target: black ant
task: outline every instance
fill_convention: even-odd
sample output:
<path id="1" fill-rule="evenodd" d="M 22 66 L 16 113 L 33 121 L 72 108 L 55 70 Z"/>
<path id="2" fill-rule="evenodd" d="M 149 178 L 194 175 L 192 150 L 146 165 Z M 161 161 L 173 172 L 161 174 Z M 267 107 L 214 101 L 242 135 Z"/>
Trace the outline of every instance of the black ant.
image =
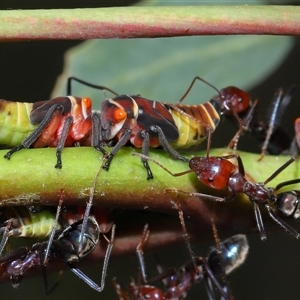
<path id="1" fill-rule="evenodd" d="M 49 290 L 46 270 L 46 266 L 50 257 L 59 257 L 67 264 L 71 271 L 92 288 L 99 292 L 104 289 L 106 273 L 109 259 L 112 250 L 115 232 L 115 225 L 112 225 L 111 240 L 108 240 L 104 234 L 103 236 L 108 243 L 102 272 L 101 285 L 99 286 L 78 268 L 74 264 L 93 251 L 99 243 L 100 228 L 94 216 L 88 216 L 86 220 L 83 218 L 70 225 L 64 227 L 62 231 L 57 229 L 57 224 L 62 224 L 58 221 L 60 215 L 62 200 L 60 200 L 57 210 L 55 224 L 50 235 L 49 241 L 34 244 L 30 250 L 28 247 L 21 247 L 10 252 L 0 258 L 0 268 L 2 273 L 7 273 L 10 277 L 13 286 L 17 287 L 20 283 L 25 273 L 31 268 L 37 266 L 41 266 L 43 276 L 46 294 L 50 294 L 58 283 L 57 283 Z M 86 225 L 82 236 L 82 230 L 85 220 Z"/>
<path id="2" fill-rule="evenodd" d="M 143 249 L 149 236 L 148 224 L 146 224 L 143 231 L 142 238 L 136 249 L 139 261 L 140 269 L 144 284 L 136 285 L 133 281 L 128 287 L 128 294 L 124 292 L 114 279 L 113 281 L 116 291 L 120 298 L 124 300 L 147 299 L 162 299 L 166 300 L 170 299 L 177 300 L 185 298 L 187 292 L 192 284 L 201 282 L 204 278 L 209 299 L 216 299 L 214 293 L 214 287 L 218 290 L 224 299 L 230 299 L 227 293 L 227 289 L 222 287 L 215 276 L 222 274 L 222 267 L 224 267 L 225 274 L 229 274 L 243 263 L 247 256 L 249 247 L 245 235 L 236 235 L 229 238 L 220 243 L 220 251 L 216 247 L 212 248 L 207 257 L 195 257 L 197 273 L 194 268 L 194 261 L 187 262 L 183 267 L 178 270 L 174 269 L 169 269 L 163 272 L 154 278 L 146 280 L 145 265 L 143 254 Z M 163 279 L 167 280 L 166 288 L 166 292 L 152 284 Z"/>

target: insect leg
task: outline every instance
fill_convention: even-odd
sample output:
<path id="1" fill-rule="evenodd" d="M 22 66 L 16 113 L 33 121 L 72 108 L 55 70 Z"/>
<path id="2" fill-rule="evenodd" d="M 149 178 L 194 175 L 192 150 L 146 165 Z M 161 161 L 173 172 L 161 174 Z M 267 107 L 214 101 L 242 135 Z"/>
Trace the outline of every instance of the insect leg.
<path id="1" fill-rule="evenodd" d="M 110 153 L 108 155 L 105 163 L 103 167 L 105 170 L 109 170 L 110 165 L 113 158 L 116 154 L 121 148 L 123 146 L 127 143 L 131 135 L 131 131 L 130 129 L 126 129 L 124 132 L 124 133 L 118 142 L 114 147 Z"/>
<path id="2" fill-rule="evenodd" d="M 255 216 L 256 221 L 258 229 L 260 234 L 261 240 L 263 240 L 263 241 L 267 239 L 266 237 L 266 233 L 265 232 L 264 227 L 260 210 L 258 205 L 256 204 L 258 203 L 253 202 L 253 204 Z"/>
<path id="3" fill-rule="evenodd" d="M 98 151 L 102 152 L 103 155 L 107 155 L 107 151 L 101 147 L 101 143 L 103 140 L 102 128 L 99 114 L 97 113 L 93 113 L 92 116 L 92 146 Z"/>
<path id="4" fill-rule="evenodd" d="M 38 138 L 42 133 L 43 131 L 50 122 L 55 112 L 59 110 L 59 111 L 63 112 L 64 107 L 60 104 L 55 104 L 57 105 L 54 105 L 50 108 L 42 121 L 38 126 L 22 143 L 22 144 L 13 148 L 4 155 L 4 158 L 9 159 L 12 155 L 12 154 L 21 150 L 24 148 L 29 148 Z"/>
<path id="5" fill-rule="evenodd" d="M 171 146 L 167 140 L 162 130 L 159 126 L 155 125 L 151 126 L 150 125 L 150 130 L 158 134 L 159 140 L 165 151 L 169 153 L 173 158 L 178 159 L 185 162 L 189 162 L 190 161 L 186 158 L 182 156 L 174 149 Z"/>
<path id="6" fill-rule="evenodd" d="M 144 130 L 141 133 L 142 138 L 143 136 L 142 151 L 143 155 L 148 156 L 149 144 L 149 139 L 150 141 L 149 134 L 149 133 Z M 149 179 L 153 179 L 153 175 L 148 163 L 147 159 L 146 159 L 142 157 L 141 159 L 143 164 L 147 171 L 147 180 Z"/>
<path id="7" fill-rule="evenodd" d="M 65 121 L 60 139 L 57 146 L 56 152 L 57 162 L 55 166 L 55 168 L 57 168 L 61 169 L 62 167 L 61 153 L 63 148 L 71 126 L 73 122 L 73 118 L 72 116 L 68 116 L 65 120 Z"/>
<path id="8" fill-rule="evenodd" d="M 111 237 L 110 241 L 103 235 L 108 242 L 108 246 L 106 252 L 103 265 L 102 273 L 101 282 L 100 286 L 98 285 L 85 274 L 72 263 L 71 262 L 67 262 L 67 264 L 72 272 L 85 282 L 88 285 L 92 288 L 101 293 L 104 288 L 105 284 L 105 279 L 107 271 L 107 268 L 110 256 L 113 246 L 114 239 L 115 233 L 115 225 L 113 225 L 112 230 Z"/>
<path id="9" fill-rule="evenodd" d="M 149 235 L 150 232 L 148 228 L 148 224 L 147 223 L 144 227 L 141 240 L 139 244 L 137 245 L 136 250 L 137 258 L 138 256 L 139 266 L 140 270 L 143 281 L 143 283 L 147 283 L 147 277 L 145 267 L 144 254 L 143 250 L 146 243 L 148 239 Z"/>
<path id="10" fill-rule="evenodd" d="M 276 215 L 272 208 L 269 204 L 265 204 L 265 208 L 266 207 L 269 214 L 271 218 L 288 232 L 293 235 L 298 239 L 300 238 L 300 233 L 299 233 L 289 225 Z"/>

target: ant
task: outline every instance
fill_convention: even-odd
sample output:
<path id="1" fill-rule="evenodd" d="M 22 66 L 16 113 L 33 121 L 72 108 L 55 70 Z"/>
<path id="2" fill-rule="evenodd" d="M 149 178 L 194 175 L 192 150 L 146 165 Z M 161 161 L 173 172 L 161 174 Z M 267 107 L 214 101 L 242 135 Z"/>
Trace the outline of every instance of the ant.
<path id="1" fill-rule="evenodd" d="M 290 203 L 282 203 L 281 198 L 283 194 L 277 192 L 283 187 L 290 185 L 295 184 L 300 182 L 300 178 L 287 181 L 280 183 L 274 188 L 270 188 L 265 186 L 292 163 L 294 162 L 295 157 L 291 158 L 280 167 L 263 182 L 250 182 L 245 176 L 245 172 L 242 160 L 240 156 L 236 154 L 221 156 L 209 156 L 209 152 L 211 140 L 211 131 L 208 138 L 207 155 L 204 157 L 194 157 L 189 160 L 189 170 L 178 173 L 173 173 L 157 161 L 141 154 L 135 153 L 131 155 L 149 159 L 171 175 L 175 177 L 194 172 L 200 181 L 207 186 L 217 190 L 227 189 L 229 195 L 223 198 L 215 196 L 199 193 L 189 193 L 175 188 L 167 189 L 164 192 L 173 193 L 183 193 L 188 195 L 216 201 L 225 202 L 234 199 L 237 194 L 243 193 L 248 196 L 253 205 L 256 222 L 262 240 L 266 240 L 266 235 L 260 210 L 259 204 L 264 205 L 270 217 L 287 231 L 298 239 L 300 238 L 300 234 L 294 229 L 280 218 L 270 204 L 272 203 L 283 212 L 286 216 L 290 216 Z M 228 159 L 236 159 L 238 164 L 238 169 L 236 172 L 236 166 Z"/>
<path id="2" fill-rule="evenodd" d="M 50 294 L 57 285 L 58 282 L 49 290 L 46 269 L 46 265 L 51 257 L 58 257 L 66 263 L 72 272 L 92 288 L 100 293 L 104 288 L 108 263 L 112 249 L 115 233 L 115 225 L 112 225 L 111 240 L 108 240 L 104 234 L 102 234 L 108 244 L 104 260 L 100 287 L 79 269 L 74 264 L 93 251 L 98 244 L 101 231 L 95 217 L 89 215 L 74 222 L 70 225 L 67 225 L 59 219 L 63 201 L 61 197 L 58 206 L 55 221 L 48 241 L 37 243 L 30 248 L 26 247 L 21 247 L 10 252 L 0 257 L 0 269 L 3 273 L 7 273 L 10 277 L 13 286 L 18 287 L 25 273 L 31 268 L 39 265 L 42 269 L 43 278 L 46 294 Z M 74 214 L 70 213 L 68 217 L 73 218 Z M 58 229 L 63 225 L 63 230 Z M 82 233 L 82 228 L 85 228 L 83 234 Z"/>
<path id="3" fill-rule="evenodd" d="M 149 280 L 146 279 L 145 264 L 143 254 L 143 249 L 146 243 L 150 233 L 148 228 L 148 224 L 146 224 L 143 231 L 142 238 L 136 249 L 143 281 L 144 285 L 139 284 L 137 285 L 133 282 L 129 283 L 128 290 L 129 294 L 125 293 L 117 283 L 115 279 L 113 281 L 116 291 L 120 298 L 124 300 L 135 299 L 162 299 L 166 300 L 171 299 L 175 300 L 185 298 L 189 289 L 192 284 L 201 282 L 204 278 L 209 299 L 216 299 L 214 293 L 214 287 L 218 290 L 224 299 L 229 300 L 230 298 L 227 292 L 227 288 L 222 287 L 216 278 L 216 276 L 221 274 L 223 266 L 225 274 L 229 274 L 243 263 L 247 256 L 249 247 L 247 241 L 246 236 L 241 234 L 233 236 L 220 243 L 220 250 L 214 247 L 210 251 L 207 257 L 195 257 L 197 272 L 195 270 L 193 261 L 187 262 L 183 267 L 178 270 L 174 269 L 169 269 L 161 273 L 157 276 Z M 161 289 L 153 285 L 148 285 L 163 279 L 167 279 L 166 292 Z"/>

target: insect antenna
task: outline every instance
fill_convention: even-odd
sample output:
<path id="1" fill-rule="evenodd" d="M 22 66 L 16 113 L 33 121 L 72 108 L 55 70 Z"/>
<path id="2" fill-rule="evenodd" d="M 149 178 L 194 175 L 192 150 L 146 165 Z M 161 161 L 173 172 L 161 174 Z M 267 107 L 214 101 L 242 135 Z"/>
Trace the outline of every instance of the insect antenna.
<path id="1" fill-rule="evenodd" d="M 217 88 L 207 81 L 202 78 L 198 76 L 196 76 L 192 81 L 186 92 L 184 94 L 180 99 L 178 102 L 179 103 L 181 103 L 186 97 L 192 88 L 196 81 L 197 80 L 198 80 L 206 84 L 211 87 L 216 91 L 217 91 L 218 94 L 220 94 L 220 92 Z"/>
<path id="2" fill-rule="evenodd" d="M 89 82 L 82 80 L 76 77 L 69 77 L 67 83 L 67 95 L 71 95 L 71 84 L 72 80 L 76 81 L 82 84 L 93 88 L 102 90 L 103 91 L 105 96 L 105 91 L 108 91 L 117 96 L 119 95 L 119 94 L 109 88 L 108 88 L 104 86 L 93 84 Z"/>

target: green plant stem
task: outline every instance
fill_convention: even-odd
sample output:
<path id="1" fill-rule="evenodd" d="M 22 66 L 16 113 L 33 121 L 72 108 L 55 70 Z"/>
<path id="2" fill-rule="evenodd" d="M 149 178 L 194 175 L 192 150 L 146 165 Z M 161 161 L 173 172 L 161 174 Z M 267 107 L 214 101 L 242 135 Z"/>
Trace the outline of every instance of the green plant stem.
<path id="1" fill-rule="evenodd" d="M 55 149 L 26 149 L 14 154 L 10 160 L 1 159 L 0 192 L 0 206 L 30 204 L 57 205 L 61 189 L 65 194 L 64 205 L 85 205 L 90 197 L 92 184 L 102 161 L 102 154 L 89 147 L 64 149 L 62 154 L 63 169 L 54 169 L 56 160 Z M 191 219 L 197 221 L 200 215 L 203 221 L 210 223 L 212 201 L 191 197 L 183 194 L 165 193 L 166 188 L 176 188 L 188 192 L 197 192 L 215 194 L 214 190 L 207 190 L 198 180 L 196 176 L 192 173 L 179 177 L 173 177 L 152 162 L 149 163 L 154 174 L 154 180 L 146 180 L 146 171 L 141 162 L 139 157 L 130 155 L 136 150 L 132 148 L 122 148 L 115 157 L 108 172 L 102 169 L 97 180 L 93 197 L 94 205 L 103 207 L 165 212 L 175 212 L 174 201 L 179 200 L 185 213 L 189 214 Z M 257 162 L 258 154 L 240 153 L 245 166 L 246 171 L 254 181 L 262 182 L 289 158 L 285 156 L 266 156 L 262 162 Z M 217 219 L 221 223 L 226 223 L 234 217 L 236 211 L 247 213 L 253 209 L 249 200 L 230 203 L 218 203 L 224 208 L 224 214 Z M 172 160 L 163 150 L 151 150 L 150 156 L 160 162 L 167 168 L 173 172 L 180 172 L 188 169 L 188 165 L 180 161 Z M 274 186 L 280 182 L 300 177 L 297 160 L 272 181 L 269 185 Z M 221 155 L 227 151 L 226 149 L 211 150 L 211 155 Z M 7 151 L 3 150 L 0 154 L 2 158 Z M 199 156 L 206 153 L 194 153 Z"/>
<path id="2" fill-rule="evenodd" d="M 293 6 L 254 6 L 242 5 L 240 6 L 216 6 L 134 7 L 127 7 L 87 9 L 33 10 L 26 10 L 0 11 L 0 40 L 4 41 L 21 40 L 72 39 L 117 38 L 134 38 L 184 36 L 194 35 L 235 34 L 261 34 L 284 35 L 300 35 L 300 8 Z"/>

